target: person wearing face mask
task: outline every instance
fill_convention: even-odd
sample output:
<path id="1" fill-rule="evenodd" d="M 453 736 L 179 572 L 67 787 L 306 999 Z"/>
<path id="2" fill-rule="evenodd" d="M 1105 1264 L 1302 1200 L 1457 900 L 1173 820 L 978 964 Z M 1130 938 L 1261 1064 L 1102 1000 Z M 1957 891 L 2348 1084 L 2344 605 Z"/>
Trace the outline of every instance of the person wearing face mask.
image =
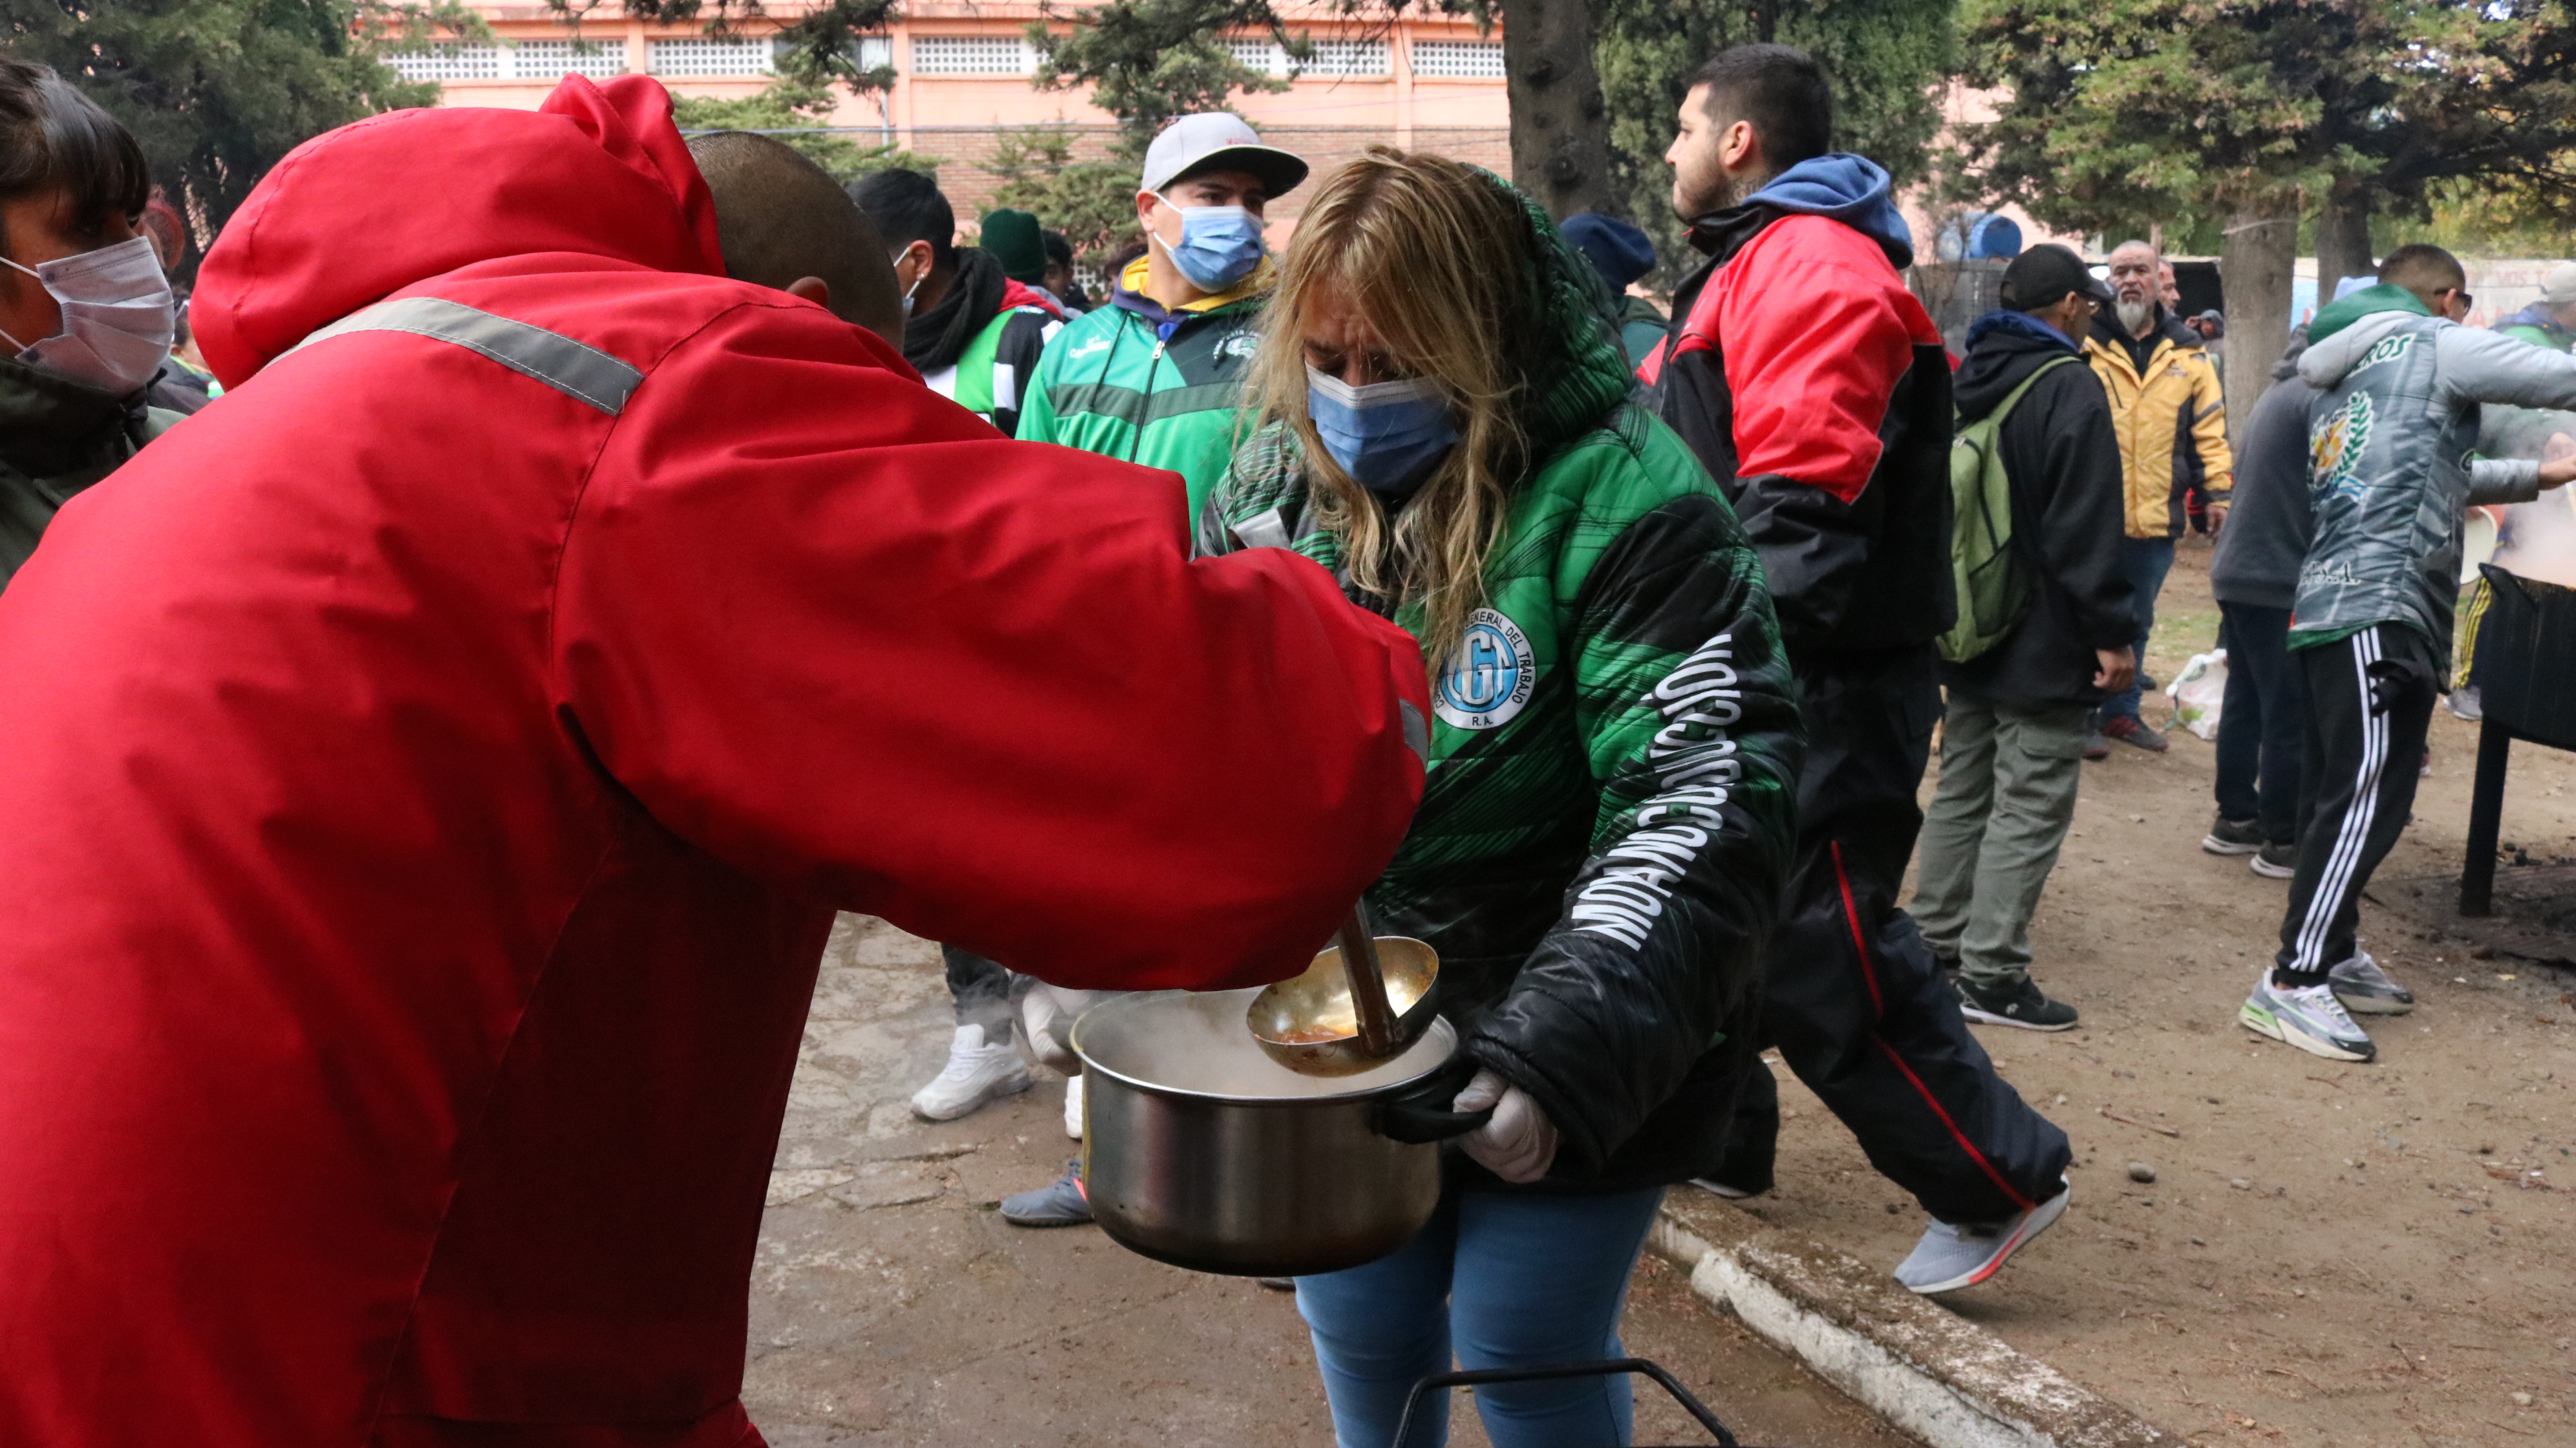
<path id="1" fill-rule="evenodd" d="M 1062 327 L 1066 314 L 1053 296 L 1006 274 L 1002 261 L 983 247 L 956 247 L 954 212 L 932 177 L 899 167 L 871 173 L 849 186 L 849 196 L 877 225 L 889 245 L 904 312 L 903 354 L 935 392 L 951 398 L 1010 436 L 1018 434 L 1025 380 L 1034 374 L 1044 346 Z"/>
<path id="2" fill-rule="evenodd" d="M 138 228 L 151 193 L 148 169 L 139 145 L 119 124 L 50 69 L 0 56 L 0 349 L 0 542 L 0 588 L 6 588 L 66 501 L 117 469 L 180 416 L 148 406 L 147 394 L 168 356 L 174 332 L 172 296 L 151 240 Z"/>
<path id="3" fill-rule="evenodd" d="M 1199 552 L 1235 556 L 1289 548 L 1333 570 L 1354 600 L 1388 615 L 1419 639 L 1433 679 L 1432 783 L 1394 860 L 1364 897 L 1379 933 L 1422 938 L 1440 952 L 1439 1004 L 1479 1069 L 1454 1105 L 1495 1114 L 1446 1158 L 1446 1189 L 1430 1225 L 1390 1258 L 1295 1283 L 1344 1448 L 1388 1445 L 1411 1384 L 1450 1367 L 1514 1369 L 1616 1357 L 1624 1287 L 1665 1187 L 1714 1169 L 1739 1080 L 1754 1058 L 1760 963 L 1792 854 L 1801 738 L 1791 677 L 1756 554 L 1712 479 L 1672 429 L 1634 405 L 1611 292 L 1538 207 L 1499 177 L 1448 159 L 1376 148 L 1325 180 L 1299 220 L 1249 384 L 1252 430 L 1198 518 Z M 1501 1448 L 1628 1442 L 1629 1397 L 1622 1377 L 1489 1386 L 1477 1392 L 1489 1439 Z M 1406 1448 L 1444 1441 L 1447 1394 L 1438 1395 Z"/>
<path id="4" fill-rule="evenodd" d="M 1230 113 L 1206 113 L 1178 118 L 1157 135 L 1148 150 L 1135 203 L 1148 249 L 1117 277 L 1110 303 L 1075 320 L 1049 346 L 1023 416 L 1023 439 L 1057 443 L 1180 473 L 1193 512 L 1221 474 L 1235 442 L 1236 389 L 1255 345 L 1254 328 L 1273 281 L 1262 232 L 1265 207 L 1303 182 L 1309 167 L 1295 155 L 1263 144 L 1248 124 Z"/>
<path id="5" fill-rule="evenodd" d="M 1074 319 L 1050 342 L 1021 416 L 1021 440 L 1052 442 L 1179 474 L 1172 501 L 1194 512 L 1225 467 L 1238 436 L 1239 390 L 1274 277 L 1260 229 L 1266 204 L 1302 183 L 1309 168 L 1301 158 L 1265 145 L 1242 119 L 1224 112 L 1180 117 L 1158 134 L 1148 149 L 1135 202 L 1147 249 L 1123 269 L 1108 304 Z M 1016 1020 L 1031 1058 L 1068 1073 L 1063 1119 L 1069 1137 L 1083 1133 L 1081 1076 L 1064 1037 L 1076 1015 L 1096 1000 L 1040 986 L 1022 991 Z M 1000 1215 L 1014 1225 L 1037 1228 L 1081 1225 L 1093 1220 L 1076 1160 L 1052 1183 L 1004 1198 Z M 953 1053 L 950 1071 L 968 1070 Z"/>

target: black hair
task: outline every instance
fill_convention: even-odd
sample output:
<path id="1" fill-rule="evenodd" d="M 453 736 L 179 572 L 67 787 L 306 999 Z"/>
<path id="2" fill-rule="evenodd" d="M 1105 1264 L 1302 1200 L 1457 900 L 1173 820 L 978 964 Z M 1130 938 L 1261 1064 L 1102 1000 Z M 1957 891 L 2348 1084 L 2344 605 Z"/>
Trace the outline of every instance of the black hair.
<path id="1" fill-rule="evenodd" d="M 875 223 L 890 247 L 903 248 L 915 241 L 927 241 L 931 244 L 933 270 L 946 270 L 954 267 L 956 221 L 950 204 L 931 175 L 903 168 L 888 168 L 865 175 L 848 187 L 848 196 Z"/>
<path id="2" fill-rule="evenodd" d="M 2382 261 L 2377 271 L 2377 280 L 2384 284 L 2395 284 L 2409 291 L 2429 295 L 2445 290 L 2465 290 L 2467 283 L 2465 269 L 2455 255 L 2438 246 L 2416 243 L 2398 247 Z"/>
<path id="3" fill-rule="evenodd" d="M 1061 231 L 1048 230 L 1042 232 L 1041 239 L 1046 257 L 1051 264 L 1061 265 L 1069 269 L 1074 265 L 1074 254 L 1068 239 Z"/>
<path id="4" fill-rule="evenodd" d="M 61 189 L 68 203 L 67 233 L 77 239 L 96 240 L 113 217 L 140 218 L 152 189 L 148 163 L 137 141 L 96 103 L 47 67 L 0 55 L 0 201 L 11 201 L 46 191 Z"/>
<path id="5" fill-rule="evenodd" d="M 1738 120 L 1749 122 L 1761 140 L 1763 164 L 1774 174 L 1833 150 L 1832 93 L 1824 68 L 1808 53 L 1783 44 L 1742 44 L 1719 52 L 1689 76 L 1690 88 L 1705 87 L 1704 112 L 1722 125 Z"/>

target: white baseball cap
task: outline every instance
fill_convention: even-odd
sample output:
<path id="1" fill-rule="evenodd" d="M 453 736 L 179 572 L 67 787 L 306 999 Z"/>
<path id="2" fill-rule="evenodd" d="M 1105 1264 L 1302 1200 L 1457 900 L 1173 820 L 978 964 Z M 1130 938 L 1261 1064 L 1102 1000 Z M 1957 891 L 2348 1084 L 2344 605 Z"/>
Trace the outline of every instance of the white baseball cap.
<path id="1" fill-rule="evenodd" d="M 2576 303 L 2576 261 L 2566 261 L 2553 266 L 2546 275 L 2542 299 L 2544 304 L 2555 307 Z"/>
<path id="2" fill-rule="evenodd" d="M 1308 163 L 1294 154 L 1262 143 L 1256 132 L 1242 118 L 1224 111 L 1181 116 L 1165 127 L 1150 144 L 1142 171 L 1142 189 L 1159 194 L 1170 183 L 1192 173 L 1215 170 L 1242 171 L 1261 179 L 1273 199 L 1298 186 L 1309 173 Z"/>

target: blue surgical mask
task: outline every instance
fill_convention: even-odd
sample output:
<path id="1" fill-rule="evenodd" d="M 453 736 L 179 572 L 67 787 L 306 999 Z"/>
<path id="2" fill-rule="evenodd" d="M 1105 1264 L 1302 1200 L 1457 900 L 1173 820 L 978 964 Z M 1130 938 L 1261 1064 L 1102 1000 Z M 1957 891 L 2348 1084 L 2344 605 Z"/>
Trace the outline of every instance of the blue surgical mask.
<path id="1" fill-rule="evenodd" d="M 1450 402 L 1438 385 L 1426 378 L 1354 386 L 1309 366 L 1309 409 L 1316 431 L 1329 454 L 1354 480 L 1371 489 L 1395 490 L 1425 474 L 1460 439 Z"/>
<path id="2" fill-rule="evenodd" d="M 1184 226 L 1179 246 L 1164 246 L 1165 253 L 1192 285 L 1210 294 L 1227 291 L 1256 268 L 1266 253 L 1259 222 L 1242 206 L 1192 207 L 1178 206 L 1157 195 L 1181 214 Z"/>

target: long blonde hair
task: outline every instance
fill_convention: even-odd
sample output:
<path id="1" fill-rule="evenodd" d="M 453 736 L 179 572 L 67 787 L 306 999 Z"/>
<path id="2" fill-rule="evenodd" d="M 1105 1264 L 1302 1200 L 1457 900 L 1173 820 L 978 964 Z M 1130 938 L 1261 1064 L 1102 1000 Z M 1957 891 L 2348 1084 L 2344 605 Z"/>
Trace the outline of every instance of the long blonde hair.
<path id="1" fill-rule="evenodd" d="M 1257 426 L 1275 422 L 1292 429 L 1302 443 L 1316 521 L 1337 537 L 1353 583 L 1384 598 L 1422 604 L 1425 655 L 1436 665 L 1450 655 L 1485 596 L 1483 572 L 1527 460 L 1528 440 L 1517 418 L 1531 386 L 1531 361 L 1544 326 L 1535 303 L 1529 220 L 1523 207 L 1495 181 L 1460 162 L 1376 145 L 1323 181 L 1300 217 L 1262 323 L 1264 339 L 1248 380 Z M 1456 411 L 1461 439 L 1391 524 L 1377 498 L 1347 474 L 1321 445 L 1311 419 L 1303 338 L 1316 298 L 1327 289 L 1344 289 L 1404 373 L 1436 380 Z"/>

